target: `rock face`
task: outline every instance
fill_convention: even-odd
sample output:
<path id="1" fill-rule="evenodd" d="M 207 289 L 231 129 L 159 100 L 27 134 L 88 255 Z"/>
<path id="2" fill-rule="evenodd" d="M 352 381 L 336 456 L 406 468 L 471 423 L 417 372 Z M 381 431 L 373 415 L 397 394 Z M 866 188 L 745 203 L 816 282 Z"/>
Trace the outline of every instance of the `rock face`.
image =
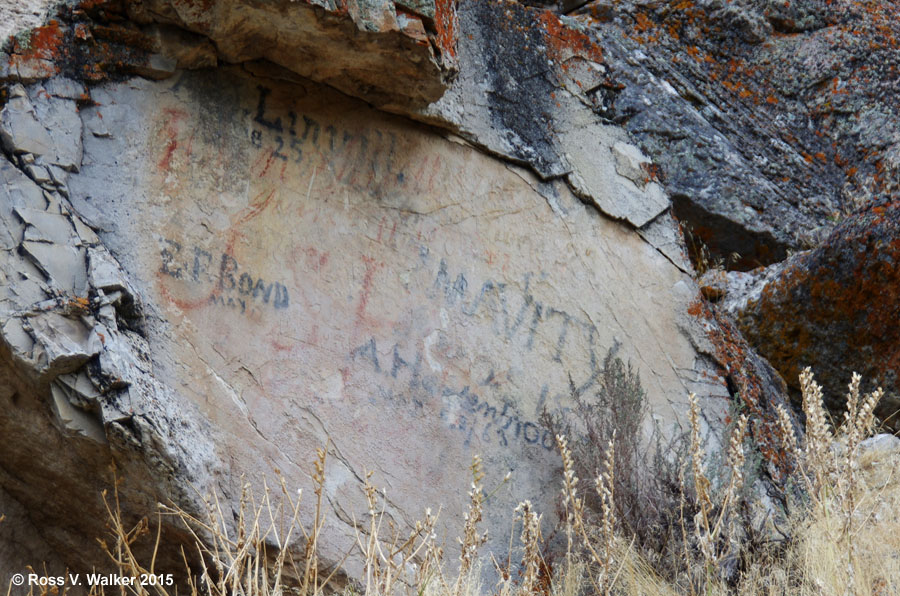
<path id="1" fill-rule="evenodd" d="M 585 32 L 569 28 L 551 12 L 538 12 L 512 2 L 495 3 L 484 0 L 467 0 L 459 6 L 460 28 L 467 32 L 459 40 L 460 75 L 444 96 L 415 117 L 443 126 L 450 126 L 467 139 L 495 153 L 528 166 L 542 179 L 561 179 L 581 199 L 593 204 L 607 215 L 637 228 L 650 229 L 653 221 L 670 207 L 669 200 L 655 179 L 649 161 L 619 127 L 609 125 L 596 114 L 591 94 L 612 85 L 602 50 Z M 681 255 L 670 251 L 669 258 L 681 264 Z"/>
<path id="2" fill-rule="evenodd" d="M 900 204 L 896 201 L 879 201 L 841 222 L 821 246 L 790 259 L 756 296 L 741 308 L 741 325 L 746 336 L 796 389 L 800 371 L 807 366 L 813 366 L 829 407 L 840 412 L 852 370 L 860 373 L 867 387 L 883 386 L 886 393 L 877 414 L 895 429 L 898 423 L 896 413 L 900 406 L 898 375 L 900 371 L 900 332 L 896 323 L 900 314 L 897 291 L 900 286 L 900 240 Z"/>
<path id="3" fill-rule="evenodd" d="M 326 565 L 341 561 L 366 510 L 361 484 L 368 469 L 386 487 L 388 515 L 403 526 L 429 506 L 442 508 L 442 532 L 449 541 L 460 533 L 472 455 L 483 455 L 489 488 L 512 476 L 490 500 L 486 521 L 495 554 L 506 549 L 509 513 L 522 498 L 553 512 L 558 464 L 551 437 L 537 422 L 542 410 L 565 410 L 572 390 L 590 394 L 610 350 L 634 364 L 650 397 L 654 424 L 667 433 L 680 420 L 689 390 L 701 394 L 711 430 L 720 427 L 730 396 L 722 352 L 709 342 L 718 325 L 688 312 L 700 295 L 686 265 L 677 226 L 651 163 L 622 130 L 599 119 L 587 90 L 608 88 L 601 51 L 582 33 L 568 28 L 554 15 L 509 4 L 476 0 L 459 6 L 459 76 L 439 102 L 417 107 L 440 89 L 451 50 L 437 43 L 386 46 L 420 70 L 379 87 L 363 84 L 374 65 L 338 81 L 326 70 L 296 64 L 315 50 L 313 65 L 330 63 L 336 44 L 302 46 L 302 30 L 345 31 L 347 48 L 335 64 L 351 64 L 362 44 L 400 37 L 389 18 L 381 31 L 359 13 L 295 4 L 286 23 L 271 24 L 269 10 L 251 2 L 218 3 L 206 14 L 183 2 L 148 2 L 124 12 L 115 2 L 84 8 L 30 36 L 57 40 L 47 46 L 12 44 L 10 80 L 0 119 L 3 294 L 0 309 L 2 375 L 0 485 L 40 530 L 33 549 L 58 553 L 62 564 L 85 568 L 101 560 L 83 538 L 103 534 L 104 509 L 98 493 L 113 481 L 107 465 L 115 462 L 125 515 L 147 515 L 161 500 L 200 510 L 199 495 L 212 494 L 236 509 L 244 479 L 257 487 L 281 473 L 289 486 L 310 487 L 314 449 L 327 443 L 331 460 L 325 483 L 330 518 L 319 545 Z M 328 81 L 346 92 L 444 128 L 444 132 L 379 110 L 296 73 Z M 209 62 L 211 42 L 219 59 L 235 61 L 264 56 L 291 69 L 257 61 L 191 72 Z M 440 39 L 441 8 L 397 6 L 396 23 L 408 10 L 430 21 Z M 58 499 L 47 486 L 84 497 L 78 501 Z M 267 47 L 260 34 L 294 46 Z M 291 26 L 296 39 L 268 29 Z M 343 565 L 352 578 L 358 562 L 351 558 Z"/>
<path id="4" fill-rule="evenodd" d="M 21 0 L 17 2 L 3 3 L 0 7 L 0 40 L 4 40 L 29 28 L 42 25 L 52 5 L 51 0 Z"/>
<path id="5" fill-rule="evenodd" d="M 896 68 L 898 3 L 886 1 L 861 3 L 848 0 L 775 2 L 771 0 L 658 2 L 642 2 L 597 0 L 577 9 L 575 17 L 603 49 L 611 80 L 620 85 L 600 88 L 592 94 L 602 115 L 628 130 L 657 167 L 679 217 L 715 254 L 726 260 L 734 252 L 741 256 L 731 267 L 746 270 L 783 260 L 789 251 L 813 247 L 825 237 L 837 218 L 878 195 L 897 196 L 900 129 Z"/>
<path id="6" fill-rule="evenodd" d="M 175 70 L 214 67 L 219 60 L 233 64 L 263 58 L 300 75 L 321 81 L 385 109 L 406 111 L 423 108 L 440 97 L 456 71 L 456 11 L 447 0 L 406 1 L 368 0 L 350 3 L 281 0 L 277 2 L 198 2 L 191 0 L 153 0 L 145 2 L 82 1 L 59 9 L 58 19 L 11 37 L 6 54 L 0 54 L 0 78 L 29 83 L 60 73 L 78 79 L 101 80 L 110 76 L 137 75 L 155 79 L 170 77 Z"/>

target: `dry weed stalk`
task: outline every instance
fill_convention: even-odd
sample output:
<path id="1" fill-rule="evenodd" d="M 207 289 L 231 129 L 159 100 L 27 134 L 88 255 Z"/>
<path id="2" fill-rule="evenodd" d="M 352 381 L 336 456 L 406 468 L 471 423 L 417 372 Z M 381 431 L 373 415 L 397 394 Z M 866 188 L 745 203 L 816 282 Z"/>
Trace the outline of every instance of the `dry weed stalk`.
<path id="1" fill-rule="evenodd" d="M 541 562 L 541 556 L 540 551 L 542 539 L 540 527 L 541 521 L 541 516 L 536 514 L 530 501 L 526 500 L 517 506 L 515 513 L 521 515 L 523 524 L 520 538 L 523 548 L 522 566 L 523 574 L 519 592 L 522 596 L 530 596 L 539 592 L 539 577 Z"/>
<path id="2" fill-rule="evenodd" d="M 573 538 L 577 535 L 597 568 L 596 574 L 588 572 L 588 576 L 596 592 L 608 596 L 612 590 L 618 571 L 613 574 L 615 534 L 614 470 L 615 460 L 613 443 L 616 433 L 608 444 L 604 466 L 605 470 L 597 476 L 595 484 L 601 499 L 601 525 L 602 555 L 596 550 L 584 520 L 584 500 L 577 496 L 577 485 L 579 480 L 574 471 L 574 462 L 565 436 L 556 434 L 556 440 L 563 462 L 563 504 L 566 515 L 567 549 L 567 565 L 573 565 L 572 559 L 574 542 Z"/>
<path id="3" fill-rule="evenodd" d="M 785 451 L 795 457 L 812 502 L 795 512 L 797 538 L 775 557 L 769 552 L 741 552 L 748 557 L 735 586 L 725 586 L 718 567 L 736 548 L 735 510 L 744 484 L 746 416 L 738 417 L 726 447 L 729 482 L 714 486 L 707 476 L 697 396 L 690 395 L 690 465 L 696 493 L 696 516 L 685 509 L 687 494 L 682 483 L 680 520 L 683 538 L 685 572 L 701 571 L 692 564 L 691 544 L 697 545 L 706 573 L 698 585 L 704 594 L 753 594 L 847 595 L 896 593 L 900 583 L 900 563 L 894 555 L 900 546 L 896 524 L 872 531 L 873 512 L 862 512 L 873 492 L 864 493 L 866 468 L 860 445 L 874 426 L 874 409 L 882 395 L 881 389 L 862 397 L 858 374 L 849 385 L 847 412 L 837 433 L 830 429 L 822 402 L 822 393 L 808 369 L 801 376 L 807 427 L 806 444 L 798 446 L 788 412 L 777 407 L 777 423 Z M 226 518 L 216 497 L 207 502 L 206 516 L 201 519 L 174 508 L 161 508 L 161 512 L 183 522 L 194 541 L 201 572 L 188 577 L 189 596 L 280 596 L 288 592 L 304 596 L 323 596 L 330 578 L 320 578 L 319 535 L 323 530 L 326 449 L 317 450 L 312 483 L 317 505 L 309 530 L 299 523 L 301 493 L 289 494 L 282 479 L 280 505 L 266 486 L 260 504 L 255 501 L 249 484 L 243 484 L 238 510 Z M 500 596 L 576 596 L 583 593 L 670 596 L 680 592 L 649 559 L 622 547 L 616 532 L 626 526 L 617 517 L 616 464 L 616 433 L 602 451 L 602 467 L 595 481 L 600 506 L 597 516 L 588 518 L 584 497 L 579 495 L 574 459 L 564 434 L 555 436 L 563 461 L 563 495 L 568 543 L 566 564 L 552 585 L 545 584 L 547 568 L 542 558 L 541 517 L 527 500 L 515 509 L 515 522 L 521 521 L 521 582 L 512 582 L 509 561 L 496 592 Z M 398 529 L 386 512 L 386 502 L 366 474 L 364 487 L 368 511 L 365 527 L 358 527 L 356 544 L 365 562 L 364 596 L 387 596 L 415 592 L 420 596 L 475 596 L 480 594 L 478 555 L 487 535 L 479 532 L 485 501 L 481 458 L 475 456 L 471 468 L 473 477 L 460 545 L 460 572 L 455 581 L 445 581 L 441 568 L 443 552 L 435 542 L 436 517 L 428 510 L 409 532 Z M 134 544 L 141 536 L 154 536 L 145 518 L 132 527 L 121 520 L 117 483 L 107 505 L 113 542 L 100 542 L 122 575 L 134 577 L 154 572 L 162 533 L 155 531 L 155 546 L 147 568 L 139 561 Z M 121 590 L 122 596 L 170 596 L 174 588 L 137 586 Z M 289 548 L 293 536 L 302 532 L 306 547 L 295 552 Z M 283 573 L 290 564 L 298 583 L 286 587 Z M 290 518 L 286 531 L 275 519 Z M 699 592 L 691 582 L 690 593 Z"/>
<path id="4" fill-rule="evenodd" d="M 452 590 L 452 595 L 461 596 L 469 588 L 474 575 L 479 549 L 487 540 L 487 532 L 479 534 L 478 525 L 482 520 L 483 514 L 483 505 L 485 498 L 482 483 L 484 476 L 481 457 L 476 454 L 473 458 L 470 468 L 473 479 L 469 493 L 469 504 L 464 517 L 463 537 L 457 539 L 460 545 L 460 565 L 458 575 Z"/>
<path id="5" fill-rule="evenodd" d="M 859 470 L 860 443 L 871 433 L 875 423 L 874 410 L 883 395 L 881 387 L 861 398 L 860 393 L 861 376 L 854 372 L 848 387 L 847 406 L 841 426 L 835 434 L 830 430 L 822 400 L 822 389 L 815 381 L 811 370 L 808 366 L 800 375 L 804 412 L 806 416 L 806 445 L 803 453 L 803 473 L 814 508 L 816 518 L 828 520 L 830 504 L 834 503 L 841 514 L 840 535 L 831 537 L 835 543 L 845 545 L 844 560 L 846 567 L 846 583 L 845 594 L 856 594 L 856 572 L 858 555 L 856 537 L 859 531 L 854 522 L 858 514 Z"/>
<path id="6" fill-rule="evenodd" d="M 598 475 L 595 481 L 595 486 L 601 500 L 601 521 L 600 525 L 602 549 L 602 559 L 599 563 L 598 578 L 598 583 L 604 595 L 608 594 L 612 588 L 613 582 L 612 570 L 613 566 L 613 553 L 615 538 L 615 506 L 614 497 L 615 475 L 614 467 L 615 461 L 615 441 L 616 431 L 614 430 L 612 439 L 608 443 L 607 447 L 604 471 Z"/>
<path id="7" fill-rule="evenodd" d="M 186 552 L 181 550 L 186 572 L 188 593 L 193 596 L 232 596 L 236 595 L 255 596 L 281 595 L 285 591 L 284 572 L 289 565 L 301 582 L 300 590 L 292 589 L 301 596 L 320 594 L 323 585 L 328 583 L 332 576 L 319 580 L 316 550 L 317 538 L 323 527 L 321 497 L 324 480 L 325 451 L 320 448 L 315 466 L 314 489 L 319 498 L 313 528 L 307 532 L 299 522 L 302 490 L 292 496 L 281 480 L 281 504 L 274 505 L 270 488 L 264 483 L 262 500 L 257 505 L 249 483 L 242 484 L 241 495 L 233 525 L 224 514 L 217 496 L 207 502 L 207 510 L 204 520 L 192 515 L 179 508 L 160 505 L 160 519 L 163 514 L 177 518 L 190 534 L 200 567 L 199 576 L 193 575 Z M 149 567 L 144 567 L 131 546 L 138 538 L 149 533 L 149 525 L 145 517 L 130 529 L 124 524 L 120 511 L 117 480 L 111 504 L 104 490 L 104 502 L 108 512 L 112 546 L 102 539 L 100 543 L 121 576 L 139 579 L 145 574 L 153 574 L 160 545 L 162 524 L 159 522 Z M 122 590 L 123 594 L 167 596 L 177 592 L 177 586 L 152 585 L 143 586 L 137 582 Z M 298 528 L 305 536 L 307 545 L 299 566 L 289 546 Z M 278 554 L 270 558 L 270 549 Z M 285 512 L 289 521 L 285 525 Z"/>
<path id="8" fill-rule="evenodd" d="M 476 561 L 479 548 L 487 541 L 487 532 L 479 535 L 478 524 L 482 521 L 484 496 L 482 483 L 484 475 L 480 456 L 475 455 L 470 468 L 473 480 L 469 494 L 469 504 L 468 509 L 464 516 L 463 538 L 457 538 L 461 548 L 460 559 L 460 577 L 468 574 Z"/>
<path id="9" fill-rule="evenodd" d="M 726 525 L 730 526 L 731 511 L 734 506 L 743 485 L 743 467 L 745 459 L 743 446 L 748 420 L 746 415 L 741 415 L 730 436 L 727 460 L 730 471 L 730 480 L 718 505 L 718 515 L 715 515 L 715 508 L 711 496 L 711 484 L 705 472 L 705 453 L 702 447 L 701 429 L 699 420 L 700 410 L 696 395 L 692 393 L 689 396 L 689 418 L 691 429 L 690 449 L 692 472 L 699 510 L 694 519 L 694 534 L 703 559 L 708 581 L 720 559 L 731 549 L 731 544 L 727 544 L 722 550 L 718 545 Z"/>
<path id="10" fill-rule="evenodd" d="M 382 509 L 378 510 L 378 491 L 371 482 L 372 471 L 366 473 L 364 488 L 368 508 L 369 524 L 365 539 L 361 532 L 357 531 L 357 544 L 365 559 L 365 596 L 388 596 L 394 594 L 400 586 L 418 592 L 419 586 L 416 582 L 431 576 L 431 555 L 435 552 L 433 544 L 436 539 L 435 530 L 437 516 L 431 514 L 431 510 L 426 508 L 423 520 L 417 520 L 413 529 L 407 534 L 403 533 L 388 519 L 387 539 L 382 538 L 382 527 L 386 518 L 386 500 L 382 499 Z"/>

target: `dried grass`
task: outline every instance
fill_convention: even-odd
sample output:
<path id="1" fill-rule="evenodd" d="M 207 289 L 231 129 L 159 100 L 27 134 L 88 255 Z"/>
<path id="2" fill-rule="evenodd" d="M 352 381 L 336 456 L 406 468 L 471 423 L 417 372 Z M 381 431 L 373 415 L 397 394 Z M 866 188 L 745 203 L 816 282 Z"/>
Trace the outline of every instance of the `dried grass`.
<path id="1" fill-rule="evenodd" d="M 593 484 L 600 511 L 589 517 L 569 442 L 563 434 L 556 437 L 563 464 L 562 499 L 567 546 L 566 557 L 551 578 L 544 557 L 543 516 L 526 500 L 514 511 L 520 558 L 503 566 L 480 552 L 487 535 L 479 529 L 485 500 L 481 459 L 473 459 L 469 506 L 464 519 L 457 573 L 448 579 L 443 553 L 435 538 L 436 516 L 426 509 L 422 519 L 406 529 L 396 527 L 385 514 L 384 497 L 367 473 L 364 487 L 368 508 L 366 519 L 358 521 L 355 549 L 364 561 L 364 573 L 353 587 L 344 589 L 346 596 L 389 596 L 414 593 L 418 596 L 579 596 L 584 594 L 667 596 L 678 594 L 726 595 L 881 596 L 900 593 L 900 480 L 892 473 L 900 451 L 885 453 L 862 448 L 875 423 L 873 412 L 882 391 L 860 396 L 860 378 L 855 374 L 848 390 L 848 410 L 839 429 L 830 428 L 819 388 L 808 369 L 801 375 L 806 421 L 805 441 L 797 442 L 787 411 L 779 411 L 778 421 L 784 447 L 796 460 L 797 479 L 805 488 L 793 507 L 784 539 L 746 548 L 737 515 L 744 499 L 747 417 L 739 416 L 732 429 L 725 460 L 728 480 L 710 481 L 701 435 L 697 399 L 690 396 L 689 488 L 683 488 L 677 523 L 682 530 L 682 567 L 676 577 L 654 565 L 652 554 L 640 549 L 616 515 L 616 435 L 603 444 L 603 465 Z M 266 487 L 258 501 L 245 484 L 235 518 L 229 524 L 217 499 L 210 499 L 205 516 L 193 516 L 178 508 L 160 507 L 155 533 L 146 518 L 131 526 L 121 516 L 116 487 L 108 498 L 110 536 L 100 543 L 120 575 L 136 577 L 156 571 L 156 554 L 163 548 L 160 517 L 182 525 L 192 538 L 193 548 L 182 552 L 186 571 L 178 593 L 194 596 L 324 596 L 333 592 L 330 573 L 323 574 L 317 547 L 325 518 L 323 498 L 327 448 L 322 448 L 314 461 L 312 525 L 300 524 L 302 493 L 290 494 L 283 482 L 275 491 Z M 120 595 L 169 596 L 176 593 L 175 586 L 135 586 L 116 590 Z M 480 580 L 488 559 L 498 568 L 499 583 L 487 591 Z M 133 546 L 139 541 L 151 541 L 151 554 L 145 562 Z M 735 560 L 741 561 L 736 575 L 723 572 Z"/>

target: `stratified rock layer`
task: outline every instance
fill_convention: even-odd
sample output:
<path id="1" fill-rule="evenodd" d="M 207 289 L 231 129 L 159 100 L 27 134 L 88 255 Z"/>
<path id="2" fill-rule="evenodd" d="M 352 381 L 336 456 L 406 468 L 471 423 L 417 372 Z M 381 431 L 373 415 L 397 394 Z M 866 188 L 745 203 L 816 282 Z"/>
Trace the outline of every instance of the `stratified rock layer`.
<path id="1" fill-rule="evenodd" d="M 119 0 L 83 1 L 61 5 L 54 19 L 43 25 L 20 33 L 6 43 L 8 54 L 0 53 L 0 78 L 27 83 L 62 74 L 75 78 L 95 81 L 127 74 L 157 79 L 171 76 L 175 70 L 214 67 L 219 60 L 232 64 L 264 58 L 294 73 L 320 81 L 380 107 L 401 111 L 419 110 L 441 97 L 456 72 L 457 17 L 454 4 L 445 0 L 398 3 L 387 0 L 364 0 L 348 4 L 329 1 L 236 2 L 231 0 L 150 0 L 143 2 L 123 2 Z"/>
<path id="2" fill-rule="evenodd" d="M 128 14 L 137 23 L 152 22 L 169 24 L 203 35 L 215 45 L 219 57 L 226 62 L 235 63 L 264 58 L 303 76 L 325 83 L 376 105 L 401 109 L 423 107 L 441 97 L 455 67 L 456 17 L 453 3 L 443 0 L 424 0 L 420 2 L 394 2 L 390 0 L 355 0 L 343 3 L 330 0 L 255 2 L 235 2 L 231 0 L 146 0 L 129 6 Z"/>
<path id="3" fill-rule="evenodd" d="M 652 2 L 596 0 L 577 10 L 577 20 L 604 51 L 609 78 L 621 86 L 599 88 L 591 93 L 600 114 L 629 130 L 659 169 L 660 178 L 673 200 L 676 214 L 709 249 L 734 269 L 747 270 L 783 260 L 789 252 L 813 247 L 826 237 L 836 218 L 875 197 L 900 193 L 900 126 L 897 81 L 900 5 L 891 1 L 745 0 L 730 2 L 711 0 Z"/>

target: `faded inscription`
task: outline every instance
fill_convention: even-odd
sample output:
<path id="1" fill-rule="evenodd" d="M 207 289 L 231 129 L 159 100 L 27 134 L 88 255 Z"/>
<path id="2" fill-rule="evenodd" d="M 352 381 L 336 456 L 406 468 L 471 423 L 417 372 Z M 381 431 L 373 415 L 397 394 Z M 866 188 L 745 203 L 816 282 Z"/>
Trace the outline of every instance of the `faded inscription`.
<path id="1" fill-rule="evenodd" d="M 438 155 L 408 155 L 401 151 L 401 143 L 396 133 L 373 128 L 349 129 L 330 123 L 324 123 L 314 114 L 299 114 L 292 110 L 280 115 L 270 114 L 267 106 L 270 89 L 259 84 L 257 90 L 257 103 L 249 139 L 252 146 L 267 157 L 265 163 L 260 165 L 260 177 L 280 168 L 291 165 L 327 175 L 327 191 L 349 187 L 373 196 L 396 192 L 417 195 L 435 190 L 435 181 L 445 166 Z"/>
<path id="2" fill-rule="evenodd" d="M 207 304 L 238 309 L 242 314 L 247 312 L 249 306 L 270 306 L 274 309 L 286 309 L 291 302 L 287 287 L 279 282 L 268 281 L 249 270 L 241 267 L 237 260 L 225 251 L 219 256 L 197 246 L 186 247 L 177 241 L 165 237 L 160 250 L 160 272 L 177 280 L 209 290 Z"/>
<path id="3" fill-rule="evenodd" d="M 541 383 L 538 394 L 526 401 L 535 404 L 533 417 L 526 416 L 518 407 L 522 396 L 502 395 L 493 369 L 475 384 L 456 383 L 430 371 L 423 363 L 427 357 L 427 340 L 414 341 L 410 336 L 405 343 L 418 347 L 409 348 L 394 340 L 386 358 L 377 338 L 371 337 L 348 354 L 351 362 L 365 365 L 378 379 L 375 392 L 369 398 L 373 404 L 382 403 L 420 414 L 428 410 L 439 411 L 440 418 L 450 429 L 460 432 L 467 447 L 476 436 L 482 443 L 508 448 L 537 446 L 549 451 L 554 449 L 553 437 L 536 420 L 544 410 L 566 409 L 558 404 L 566 402 L 572 387 L 552 397 L 550 382 Z M 441 259 L 433 281 L 423 297 L 467 318 L 478 317 L 488 322 L 493 335 L 508 342 L 511 350 L 535 351 L 535 336 L 551 337 L 550 349 L 544 349 L 541 356 L 549 366 L 557 366 L 563 370 L 577 393 L 585 392 L 595 385 L 602 368 L 597 352 L 599 334 L 595 325 L 557 305 L 541 302 L 531 292 L 531 280 L 544 276 L 525 273 L 519 285 L 488 279 L 471 289 L 464 273 L 452 275 L 445 260 Z M 569 368 L 564 349 L 576 339 L 585 340 L 578 345 L 588 347 L 587 371 L 583 365 Z"/>

